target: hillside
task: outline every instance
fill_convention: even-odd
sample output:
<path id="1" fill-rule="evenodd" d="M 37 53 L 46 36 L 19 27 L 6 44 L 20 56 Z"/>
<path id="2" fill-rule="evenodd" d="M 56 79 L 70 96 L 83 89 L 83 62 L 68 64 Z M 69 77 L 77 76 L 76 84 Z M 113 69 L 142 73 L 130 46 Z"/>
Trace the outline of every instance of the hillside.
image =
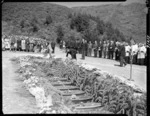
<path id="1" fill-rule="evenodd" d="M 61 25 L 65 28 L 64 30 L 68 27 L 69 23 L 68 16 L 72 11 L 73 10 L 63 6 L 53 4 L 36 2 L 24 2 L 26 3 L 20 2 L 7 2 L 9 3 L 4 3 L 2 6 L 2 21 L 5 23 L 14 27 L 15 32 L 12 33 L 17 34 L 22 34 L 35 35 L 35 36 L 43 34 L 44 37 L 45 35 L 44 34 L 50 35 L 53 34 L 53 31 L 56 31 L 56 27 L 60 25 Z"/>
<path id="2" fill-rule="evenodd" d="M 36 36 L 40 37 L 44 39 L 51 39 L 49 38 L 55 39 L 59 37 L 60 38 L 64 37 L 68 37 L 73 33 L 79 35 L 80 31 L 79 33 L 74 30 L 70 28 L 72 20 L 77 16 L 68 16 L 74 12 L 81 13 L 82 13 L 82 21 L 86 21 L 87 20 L 90 26 L 87 28 L 86 37 L 84 33 L 85 38 L 94 39 L 92 38 L 97 38 L 100 34 L 95 32 L 94 28 L 97 30 L 96 26 L 98 22 L 93 18 L 91 19 L 90 15 L 98 17 L 105 22 L 111 22 L 113 26 L 113 28 L 118 28 L 120 32 L 121 32 L 126 36 L 125 39 L 127 39 L 131 36 L 138 42 L 145 42 L 146 34 L 146 15 L 144 11 L 145 5 L 139 3 L 135 3 L 124 5 L 119 4 L 95 6 L 85 7 L 80 7 L 68 8 L 64 6 L 48 3 L 44 3 L 36 2 L 32 3 L 32 2 L 28 3 L 18 2 L 11 2 L 7 3 L 2 4 L 2 28 L 3 32 L 14 34 L 18 34 L 32 36 Z M 84 26 L 86 25 L 82 25 L 81 18 L 77 17 L 80 19 L 78 20 L 77 18 L 78 23 L 74 23 L 76 28 L 80 28 L 80 26 Z M 99 30 L 100 32 L 101 30 L 105 31 L 104 27 L 105 29 L 108 26 L 101 22 Z M 110 34 L 110 31 L 107 33 Z M 90 22 L 88 21 L 90 18 Z M 58 35 L 58 31 L 59 29 L 59 33 Z M 87 14 L 86 16 L 84 15 Z M 95 35 L 90 35 L 93 34 Z"/>
<path id="3" fill-rule="evenodd" d="M 107 21 L 111 22 L 113 26 L 118 28 L 126 37 L 127 38 L 128 38 L 132 35 L 133 38 L 138 42 L 144 42 L 145 44 L 146 32 L 146 14 L 144 11 L 145 5 L 140 3 L 131 3 L 133 4 L 121 5 L 123 4 L 103 5 L 99 6 L 81 7 L 76 7 L 72 8 L 74 11 L 75 12 L 87 14 L 89 14 L 93 16 L 99 16 L 103 21 L 107 22 Z"/>
<path id="4" fill-rule="evenodd" d="M 52 4 L 43 3 L 37 2 L 37 3 L 35 2 L 31 3 L 33 2 L 28 3 L 28 2 L 23 3 L 23 2 L 18 3 L 16 2 L 11 2 L 9 3 L 4 3 L 2 6 L 2 20 L 8 21 L 10 20 L 14 20 L 14 19 L 18 21 L 20 17 L 29 19 L 34 14 L 35 16 L 36 14 L 38 18 L 43 19 L 49 14 L 50 15 L 51 15 L 53 21 L 57 21 L 55 22 L 61 21 L 66 19 L 69 12 L 70 14 L 71 10 L 71 9 L 68 8 L 63 6 Z"/>

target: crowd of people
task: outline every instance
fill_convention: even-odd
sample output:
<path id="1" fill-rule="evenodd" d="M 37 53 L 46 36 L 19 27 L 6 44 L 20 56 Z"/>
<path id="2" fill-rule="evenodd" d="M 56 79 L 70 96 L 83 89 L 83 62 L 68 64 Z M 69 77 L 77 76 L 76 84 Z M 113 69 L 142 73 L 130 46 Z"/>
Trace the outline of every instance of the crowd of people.
<path id="1" fill-rule="evenodd" d="M 33 52 L 39 53 L 37 52 L 46 53 L 50 53 L 48 52 L 54 53 L 55 51 L 55 43 L 56 45 L 55 41 L 48 42 L 48 41 L 38 38 L 25 36 L 20 36 L 14 35 L 10 36 L 6 35 L 3 35 L 2 38 L 2 50 L 18 51 Z"/>
<path id="2" fill-rule="evenodd" d="M 120 61 L 120 66 L 125 66 L 130 63 L 135 64 L 142 65 L 146 65 L 147 59 L 146 61 L 147 57 L 146 47 L 144 44 L 140 43 L 139 44 L 135 43 L 132 45 L 131 45 L 126 42 L 110 41 L 111 40 L 94 41 L 93 43 L 84 39 L 83 38 L 81 43 L 81 41 L 72 41 L 74 40 L 66 41 L 66 42 L 62 40 L 59 44 L 60 48 L 61 49 L 65 48 L 66 50 L 66 56 L 67 58 L 69 54 L 71 55 L 72 59 L 77 59 L 76 56 L 77 53 L 81 54 L 81 59 L 85 59 L 85 55 L 87 57 L 96 57 L 110 59 L 118 61 Z M 10 36 L 6 35 L 3 35 L 2 38 L 2 50 L 20 51 L 33 52 L 39 53 L 37 52 L 45 53 L 49 53 L 51 58 L 51 53 L 55 53 L 55 48 L 56 44 L 54 40 L 50 42 L 47 41 L 39 38 L 24 36 L 20 36 L 14 35 Z"/>
<path id="3" fill-rule="evenodd" d="M 147 60 L 146 62 L 147 55 L 146 52 L 146 46 L 144 44 L 140 43 L 139 44 L 135 43 L 132 45 L 126 42 L 110 41 L 111 40 L 96 41 L 92 43 L 91 41 L 87 42 L 87 40 L 83 39 L 82 38 L 82 42 L 73 41 L 66 43 L 66 50 L 67 54 L 66 55 L 67 57 L 69 53 L 71 55 L 73 59 L 76 59 L 76 54 L 78 53 L 82 54 L 82 55 L 81 59 L 85 59 L 85 56 L 90 57 L 92 56 L 95 57 L 110 59 L 118 61 L 120 61 L 120 66 L 125 66 L 130 63 L 132 62 L 132 64 L 145 65 L 146 65 Z"/>

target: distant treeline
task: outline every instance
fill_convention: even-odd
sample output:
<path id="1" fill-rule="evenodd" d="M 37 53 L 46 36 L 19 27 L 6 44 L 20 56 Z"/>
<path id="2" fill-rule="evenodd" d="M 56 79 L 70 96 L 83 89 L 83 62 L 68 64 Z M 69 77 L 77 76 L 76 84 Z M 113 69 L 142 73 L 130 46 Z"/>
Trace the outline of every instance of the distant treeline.
<path id="1" fill-rule="evenodd" d="M 125 41 L 126 41 L 126 39 L 124 35 L 117 28 L 113 28 L 112 24 L 108 22 L 104 23 L 99 17 L 95 17 L 87 14 L 73 13 L 71 9 L 57 5 L 52 4 L 48 3 L 4 3 L 2 6 L 2 33 L 5 34 L 13 34 L 18 35 L 33 36 L 48 40 L 56 40 L 58 43 L 62 40 L 68 41 L 73 40 L 80 40 L 83 38 L 87 40 L 87 41 L 104 40 Z"/>

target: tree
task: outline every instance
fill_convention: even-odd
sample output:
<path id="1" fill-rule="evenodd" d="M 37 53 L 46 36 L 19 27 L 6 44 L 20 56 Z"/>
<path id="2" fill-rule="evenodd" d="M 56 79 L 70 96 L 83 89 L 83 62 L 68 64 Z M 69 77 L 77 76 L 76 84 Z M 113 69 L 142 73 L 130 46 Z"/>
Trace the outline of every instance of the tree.
<path id="1" fill-rule="evenodd" d="M 68 16 L 68 18 L 72 18 L 73 17 L 71 13 L 69 13 Z"/>
<path id="2" fill-rule="evenodd" d="M 105 30 L 105 26 L 103 22 L 102 21 L 98 21 L 97 24 L 97 29 L 99 34 L 102 35 L 103 34 Z"/>
<path id="3" fill-rule="evenodd" d="M 36 16 L 33 16 L 31 20 L 30 25 L 32 28 L 32 32 L 35 33 L 33 32 L 38 32 L 39 28 L 39 24 L 38 20 Z"/>
<path id="4" fill-rule="evenodd" d="M 2 36 L 4 34 L 8 35 L 12 32 L 13 28 L 13 26 L 8 24 L 7 22 L 3 21 L 2 22 Z"/>
<path id="5" fill-rule="evenodd" d="M 85 30 L 83 34 L 83 38 L 88 41 L 95 42 L 93 41 L 98 41 L 99 40 L 99 36 L 96 29 L 92 30 L 89 29 Z"/>
<path id="6" fill-rule="evenodd" d="M 46 18 L 45 24 L 48 25 L 52 23 L 52 18 L 49 14 Z"/>
<path id="7" fill-rule="evenodd" d="M 81 32 L 85 31 L 88 27 L 89 26 L 88 19 L 87 17 L 80 14 L 78 14 L 78 15 L 72 18 L 71 21 L 70 27 L 71 29 L 75 29 L 79 32 Z"/>
<path id="8" fill-rule="evenodd" d="M 77 41 L 75 40 L 80 41 L 82 40 L 82 34 L 81 33 L 76 31 L 77 30 L 71 30 L 66 33 L 65 34 L 63 38 L 63 40 L 68 41 Z"/>
<path id="9" fill-rule="evenodd" d="M 25 22 L 23 18 L 20 22 L 21 29 L 22 28 L 26 27 L 24 26 L 25 24 Z"/>

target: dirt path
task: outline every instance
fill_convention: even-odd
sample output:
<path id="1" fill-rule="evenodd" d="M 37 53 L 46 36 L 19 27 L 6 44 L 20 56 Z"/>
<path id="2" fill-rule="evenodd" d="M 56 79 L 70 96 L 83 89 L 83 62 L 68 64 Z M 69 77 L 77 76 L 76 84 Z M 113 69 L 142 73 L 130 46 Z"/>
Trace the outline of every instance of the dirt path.
<path id="1" fill-rule="evenodd" d="M 3 55 L 3 60 L 2 58 L 3 66 L 3 99 L 3 113 L 6 114 L 22 114 L 35 113 L 39 110 L 36 108 L 35 99 L 25 88 L 24 88 L 21 80 L 19 80 L 19 77 L 17 73 L 15 73 L 15 72 L 17 68 L 16 64 L 13 64 L 10 60 L 11 56 L 12 58 L 14 54 L 13 55 L 6 52 L 5 52 L 1 55 Z"/>

